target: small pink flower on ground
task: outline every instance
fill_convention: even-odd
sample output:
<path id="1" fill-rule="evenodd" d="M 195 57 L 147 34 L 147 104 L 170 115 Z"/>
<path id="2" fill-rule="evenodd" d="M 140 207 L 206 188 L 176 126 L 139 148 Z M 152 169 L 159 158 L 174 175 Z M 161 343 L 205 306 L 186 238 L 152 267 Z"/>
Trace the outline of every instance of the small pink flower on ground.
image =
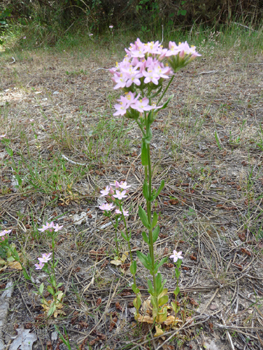
<path id="1" fill-rule="evenodd" d="M 40 262 L 39 264 L 35 264 L 35 266 L 36 270 L 42 270 L 43 266 L 44 268 L 44 263 Z"/>
<path id="2" fill-rule="evenodd" d="M 100 197 L 103 197 L 108 195 L 110 191 L 110 186 L 106 186 L 106 188 L 105 189 L 100 191 L 101 195 Z"/>
<path id="3" fill-rule="evenodd" d="M 43 225 L 42 228 L 38 229 L 40 232 L 43 232 L 47 230 L 50 230 L 50 233 L 54 228 L 54 224 L 53 222 L 49 223 L 47 221 L 46 225 Z"/>
<path id="4" fill-rule="evenodd" d="M 57 232 L 63 228 L 63 225 L 59 226 L 57 223 L 55 226 L 54 224 L 54 231 Z"/>
<path id="5" fill-rule="evenodd" d="M 0 134 L 0 139 L 7 137 L 6 136 L 6 134 L 2 134 L 1 136 Z"/>
<path id="6" fill-rule="evenodd" d="M 110 25 L 109 28 L 112 29 L 113 29 L 113 25 Z"/>
<path id="7" fill-rule="evenodd" d="M 104 211 L 110 211 L 116 207 L 111 203 L 103 203 L 100 207 L 99 205 L 99 209 L 100 209 Z"/>
<path id="8" fill-rule="evenodd" d="M 123 182 L 122 180 L 121 183 L 119 185 L 120 188 L 125 189 L 129 189 L 127 188 L 131 187 L 131 185 L 127 185 L 127 182 L 125 181 Z"/>
<path id="9" fill-rule="evenodd" d="M 130 216 L 129 215 L 128 211 L 123 210 L 123 214 L 119 209 L 116 209 L 115 212 L 117 214 L 121 214 L 122 216 L 122 214 L 126 217 Z"/>
<path id="10" fill-rule="evenodd" d="M 115 187 L 118 188 L 120 187 L 120 183 L 118 181 L 114 181 L 114 183 L 111 183 L 109 184 Z"/>
<path id="11" fill-rule="evenodd" d="M 173 253 L 174 254 L 169 257 L 175 261 L 173 262 L 177 262 L 178 259 L 183 259 L 182 252 L 183 251 L 178 252 L 175 250 L 174 249 Z"/>
<path id="12" fill-rule="evenodd" d="M 10 233 L 11 233 L 12 230 L 2 230 L 4 231 L 0 231 L 0 236 L 2 237 Z"/>
<path id="13" fill-rule="evenodd" d="M 52 253 L 43 253 L 41 258 L 38 258 L 39 262 L 44 264 L 45 263 L 49 261 L 50 259 L 51 261 L 51 257 L 50 257 Z"/>
<path id="14" fill-rule="evenodd" d="M 121 192 L 122 191 L 116 190 L 116 194 L 112 196 L 115 198 L 119 199 L 120 200 L 127 197 L 125 194 L 127 192 L 125 190 Z"/>
<path id="15" fill-rule="evenodd" d="M 94 35 L 92 34 L 91 32 L 89 35 L 90 37 Z"/>

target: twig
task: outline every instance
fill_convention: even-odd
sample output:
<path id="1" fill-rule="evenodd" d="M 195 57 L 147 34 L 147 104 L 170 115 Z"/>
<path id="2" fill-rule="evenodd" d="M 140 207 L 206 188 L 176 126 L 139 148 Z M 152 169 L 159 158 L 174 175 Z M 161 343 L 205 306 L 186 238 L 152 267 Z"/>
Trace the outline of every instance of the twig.
<path id="1" fill-rule="evenodd" d="M 226 332 L 228 339 L 230 343 L 230 345 L 232 349 L 233 350 L 235 350 L 235 348 L 231 337 L 229 332 L 226 330 Z M 223 316 L 221 313 L 221 318 L 224 325 L 225 326 L 226 326 L 225 319 L 224 321 Z"/>
<path id="2" fill-rule="evenodd" d="M 231 22 L 233 23 L 240 26 L 250 30 L 255 31 L 255 30 L 247 26 L 236 22 Z"/>
<path id="3" fill-rule="evenodd" d="M 16 61 L 14 57 L 12 57 L 13 60 L 10 64 L 9 62 L 10 65 L 15 63 Z"/>
<path id="4" fill-rule="evenodd" d="M 82 165 L 80 166 L 85 166 L 86 164 L 76 162 L 68 158 L 63 154 L 62 153 L 62 158 L 66 159 L 67 161 L 73 164 Z"/>

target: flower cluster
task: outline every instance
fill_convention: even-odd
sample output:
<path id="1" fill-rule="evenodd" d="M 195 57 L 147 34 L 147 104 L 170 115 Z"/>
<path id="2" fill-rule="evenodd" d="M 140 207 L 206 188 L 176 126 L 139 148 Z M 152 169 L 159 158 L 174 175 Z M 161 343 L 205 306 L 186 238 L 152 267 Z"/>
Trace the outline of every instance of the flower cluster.
<path id="1" fill-rule="evenodd" d="M 129 49 L 125 49 L 127 55 L 122 62 L 116 63 L 116 67 L 109 70 L 113 75 L 112 79 L 116 84 L 114 89 L 121 88 L 129 91 L 126 96 L 122 96 L 119 100 L 120 103 L 115 105 L 117 111 L 113 114 L 116 116 L 120 115 L 122 116 L 131 111 L 130 108 L 140 113 L 154 109 L 162 108 L 162 106 L 157 107 L 149 104 L 149 99 L 145 97 L 140 98 L 141 93 L 134 93 L 135 89 L 138 89 L 142 92 L 146 85 L 148 89 L 153 90 L 161 87 L 164 79 L 168 79 L 170 75 L 174 74 L 179 68 L 183 67 L 196 57 L 201 55 L 196 52 L 194 45 L 190 47 L 187 42 L 177 44 L 174 42 L 169 41 L 169 49 L 164 49 L 159 42 L 154 42 L 142 43 L 138 38 L 133 45 L 131 42 Z M 166 57 L 168 65 L 166 65 L 162 62 Z"/>
<path id="2" fill-rule="evenodd" d="M 36 269 L 38 270 L 42 270 L 43 266 L 44 268 L 45 263 L 47 263 L 51 258 L 51 254 L 53 253 L 44 253 L 41 258 L 38 258 L 39 262 L 39 264 L 35 264 Z"/>
<path id="3" fill-rule="evenodd" d="M 104 203 L 98 207 L 105 212 L 107 212 L 113 210 L 116 206 L 112 203 L 114 202 L 118 205 L 119 209 L 116 209 L 114 213 L 118 215 L 123 213 L 124 216 L 128 216 L 128 211 L 122 210 L 121 212 L 120 207 L 120 206 L 117 200 L 121 201 L 122 199 L 127 197 L 126 193 L 128 188 L 132 186 L 128 185 L 126 181 L 120 181 L 122 182 L 114 181 L 116 182 L 112 183 L 103 190 L 100 191 L 101 195 L 100 197 L 106 197 L 112 202 L 110 203 Z"/>
<path id="4" fill-rule="evenodd" d="M 2 230 L 4 231 L 0 231 L 0 236 L 2 241 L 4 241 L 6 237 L 5 236 L 10 233 L 11 233 L 12 230 Z"/>
<path id="5" fill-rule="evenodd" d="M 49 230 L 51 233 L 54 229 L 54 232 L 57 232 L 63 228 L 63 224 L 62 226 L 59 226 L 57 223 L 55 226 L 54 222 L 49 223 L 47 222 L 46 224 L 41 227 L 43 228 L 37 229 L 41 232 L 43 232 Z"/>

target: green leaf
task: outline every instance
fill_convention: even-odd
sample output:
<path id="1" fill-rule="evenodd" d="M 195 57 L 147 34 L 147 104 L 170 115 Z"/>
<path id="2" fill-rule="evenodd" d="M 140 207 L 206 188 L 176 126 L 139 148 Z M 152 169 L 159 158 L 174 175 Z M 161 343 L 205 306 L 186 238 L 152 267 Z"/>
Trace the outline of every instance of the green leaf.
<path id="1" fill-rule="evenodd" d="M 145 243 L 149 244 L 149 240 L 147 235 L 146 232 L 142 232 L 142 236 Z"/>
<path id="2" fill-rule="evenodd" d="M 166 257 L 162 259 L 158 265 L 157 263 L 154 269 L 154 273 L 157 273 L 160 266 L 161 266 L 168 261 L 168 258 Z"/>
<path id="3" fill-rule="evenodd" d="M 137 270 L 137 264 L 135 260 L 134 259 L 130 266 L 130 271 L 132 275 L 135 275 Z"/>
<path id="4" fill-rule="evenodd" d="M 147 182 L 145 179 L 143 186 L 143 194 L 146 200 L 150 199 L 149 198 L 149 187 Z"/>
<path id="5" fill-rule="evenodd" d="M 136 294 L 138 294 L 140 291 L 138 287 L 134 284 L 133 283 L 132 288 L 133 292 Z"/>
<path id="6" fill-rule="evenodd" d="M 153 236 L 153 242 L 154 244 L 157 240 L 159 235 L 160 229 L 159 224 L 154 230 L 152 234 Z"/>
<path id="7" fill-rule="evenodd" d="M 124 240 L 128 242 L 129 241 L 129 237 L 127 237 L 125 233 L 122 231 L 121 232 L 121 236 L 122 236 Z"/>
<path id="8" fill-rule="evenodd" d="M 138 311 L 141 305 L 141 299 L 139 295 L 137 295 L 133 302 L 133 304 L 137 311 Z"/>
<path id="9" fill-rule="evenodd" d="M 47 290 L 51 295 L 54 295 L 55 294 L 54 290 L 50 285 L 49 287 L 48 285 Z"/>
<path id="10" fill-rule="evenodd" d="M 31 281 L 31 279 L 26 270 L 25 269 L 24 267 L 23 270 L 23 274 L 26 280 L 27 280 Z"/>
<path id="11" fill-rule="evenodd" d="M 138 213 L 141 220 L 143 224 L 146 228 L 150 229 L 150 225 L 148 221 L 147 215 L 144 209 L 140 206 L 139 209 Z"/>
<path id="12" fill-rule="evenodd" d="M 157 96 L 158 94 L 159 96 L 160 91 L 161 93 L 162 87 L 161 85 L 160 87 L 154 94 L 149 97 L 149 99 L 151 99 Z"/>
<path id="13" fill-rule="evenodd" d="M 153 214 L 152 227 L 153 229 L 157 223 L 158 219 L 158 215 L 155 211 Z"/>
<path id="14" fill-rule="evenodd" d="M 177 298 L 178 293 L 179 295 L 180 290 L 178 286 L 177 286 L 174 292 L 175 298 Z"/>
<path id="15" fill-rule="evenodd" d="M 51 306 L 49 310 L 47 315 L 48 317 L 52 315 L 54 314 L 52 313 L 54 313 L 56 309 L 56 305 L 54 304 L 52 305 Z"/>
<path id="16" fill-rule="evenodd" d="M 147 280 L 148 288 L 148 292 L 152 295 L 154 295 L 154 289 L 151 281 L 149 280 Z"/>
<path id="17" fill-rule="evenodd" d="M 152 131 L 149 127 L 147 136 L 143 138 L 143 139 L 146 144 L 150 144 L 152 137 Z M 152 112 L 151 110 L 150 114 Z M 149 119 L 149 116 L 148 117 Z"/>
<path id="18" fill-rule="evenodd" d="M 6 151 L 10 157 L 13 157 L 13 150 L 10 148 L 6 147 Z"/>
<path id="19" fill-rule="evenodd" d="M 156 288 L 157 296 L 160 295 L 163 289 L 162 276 L 159 272 L 156 277 Z"/>
<path id="20" fill-rule="evenodd" d="M 159 111 L 166 108 L 170 101 L 174 96 L 173 93 L 163 105 L 162 107 L 157 110 Z"/>
<path id="21" fill-rule="evenodd" d="M 167 303 L 169 299 L 168 295 L 166 295 L 164 296 L 159 299 L 158 300 L 158 305 L 161 306 Z"/>
<path id="22" fill-rule="evenodd" d="M 151 301 L 153 308 L 153 310 L 158 310 L 158 304 L 157 306 L 156 301 L 154 297 L 152 295 L 151 300 Z M 153 313 L 153 317 L 156 317 L 158 315 L 154 315 Z"/>
<path id="23" fill-rule="evenodd" d="M 44 289 L 44 283 L 41 283 L 40 287 L 39 288 L 39 292 L 42 296 Z"/>
<path id="24" fill-rule="evenodd" d="M 182 263 L 182 260 L 180 259 L 179 258 L 176 264 L 179 269 Z"/>
<path id="25" fill-rule="evenodd" d="M 149 270 L 151 266 L 150 266 L 148 258 L 149 257 L 145 255 L 139 251 L 136 252 L 136 253 L 139 260 L 141 261 L 145 268 L 147 268 Z"/>
<path id="26" fill-rule="evenodd" d="M 147 166 L 148 164 L 148 152 L 146 142 L 145 144 L 144 140 L 142 140 L 141 153 L 141 162 L 143 166 Z"/>
<path id="27" fill-rule="evenodd" d="M 163 188 L 165 184 L 164 180 L 162 180 L 160 185 L 155 195 L 155 198 L 154 199 L 159 195 Z"/>

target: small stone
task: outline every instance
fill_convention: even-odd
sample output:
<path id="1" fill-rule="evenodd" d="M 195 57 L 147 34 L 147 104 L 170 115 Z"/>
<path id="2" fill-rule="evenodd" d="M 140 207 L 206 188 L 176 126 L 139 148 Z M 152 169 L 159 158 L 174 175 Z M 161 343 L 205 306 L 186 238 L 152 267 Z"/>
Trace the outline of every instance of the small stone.
<path id="1" fill-rule="evenodd" d="M 58 333 L 54 331 L 54 332 L 51 333 L 51 341 L 56 341 L 58 337 Z"/>
<path id="2" fill-rule="evenodd" d="M 218 309 L 218 305 L 214 303 L 212 304 L 211 304 L 210 308 L 211 310 L 215 310 Z"/>

